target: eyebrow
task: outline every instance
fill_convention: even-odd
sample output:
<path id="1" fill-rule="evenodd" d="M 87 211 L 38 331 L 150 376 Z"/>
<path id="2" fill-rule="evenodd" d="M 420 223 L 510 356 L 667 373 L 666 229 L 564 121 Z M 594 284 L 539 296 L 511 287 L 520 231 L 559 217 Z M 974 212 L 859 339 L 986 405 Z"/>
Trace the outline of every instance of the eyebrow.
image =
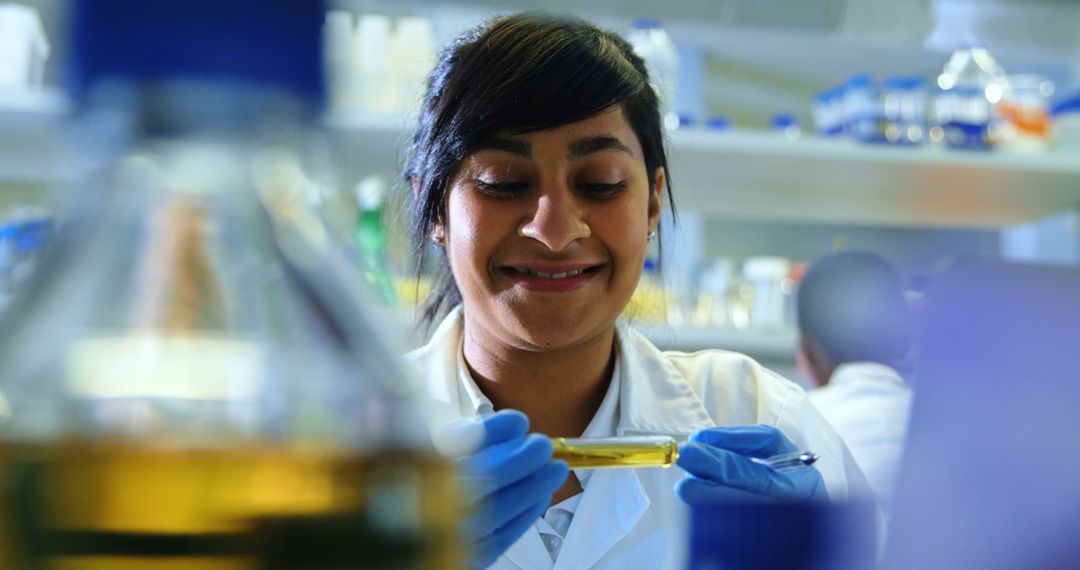
<path id="1" fill-rule="evenodd" d="M 609 136 L 595 136 L 572 141 L 569 146 L 569 155 L 572 160 L 579 159 L 587 155 L 607 150 L 613 150 L 624 153 L 630 156 L 634 156 L 633 151 L 625 144 L 616 138 Z"/>
<path id="2" fill-rule="evenodd" d="M 616 138 L 611 136 L 600 135 L 576 140 L 569 144 L 569 156 L 571 160 L 576 160 L 593 153 L 609 150 L 613 150 L 624 153 L 630 156 L 634 156 L 633 151 L 625 144 Z M 517 139 L 502 137 L 494 137 L 480 144 L 477 151 L 490 150 L 507 152 L 528 159 L 532 159 L 532 148 L 529 142 Z"/>
<path id="3" fill-rule="evenodd" d="M 495 137 L 485 141 L 478 146 L 477 151 L 488 150 L 502 151 L 517 155 L 526 158 L 532 158 L 532 148 L 529 142 L 517 139 L 499 137 Z"/>

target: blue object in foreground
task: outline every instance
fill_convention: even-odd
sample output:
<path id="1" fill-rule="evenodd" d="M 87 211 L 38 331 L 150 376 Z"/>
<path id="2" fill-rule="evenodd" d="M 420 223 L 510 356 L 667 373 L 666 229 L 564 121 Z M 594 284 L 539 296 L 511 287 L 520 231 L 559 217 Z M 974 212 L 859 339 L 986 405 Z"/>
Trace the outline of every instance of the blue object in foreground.
<path id="1" fill-rule="evenodd" d="M 827 570 L 850 570 L 874 568 L 877 544 L 875 511 L 872 504 L 812 502 L 777 502 L 771 503 L 716 502 L 698 504 L 692 508 L 688 570 Z"/>

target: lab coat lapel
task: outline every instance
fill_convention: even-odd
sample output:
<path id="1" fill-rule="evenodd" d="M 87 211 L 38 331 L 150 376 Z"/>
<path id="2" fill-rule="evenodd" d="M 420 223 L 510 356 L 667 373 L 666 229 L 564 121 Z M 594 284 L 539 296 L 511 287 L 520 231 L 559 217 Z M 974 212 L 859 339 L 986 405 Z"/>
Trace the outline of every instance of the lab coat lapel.
<path id="1" fill-rule="evenodd" d="M 415 364 L 414 371 L 434 406 L 433 411 L 437 413 L 446 413 L 452 417 L 460 413 L 461 399 L 459 384 L 457 376 L 457 357 L 460 346 L 462 330 L 461 321 L 461 310 L 460 306 L 451 311 L 438 327 L 427 344 L 415 350 L 408 355 L 408 359 Z"/>
<path id="2" fill-rule="evenodd" d="M 568 531 L 567 536 L 554 568 L 558 570 L 574 570 L 592 568 L 625 536 L 635 527 L 651 503 L 640 481 L 636 470 L 617 469 L 613 470 L 598 470 L 593 473 Z"/>
<path id="3" fill-rule="evenodd" d="M 543 542 L 535 525 L 531 525 L 527 530 L 505 553 L 505 557 L 522 570 L 552 570 L 554 566 L 551 560 L 551 556 Z"/>
<path id="4" fill-rule="evenodd" d="M 696 430 L 716 425 L 706 410 L 701 400 L 680 372 L 663 353 L 637 331 L 628 326 L 620 325 L 618 331 L 619 364 L 621 373 L 620 414 L 617 435 L 651 434 L 671 435 L 682 440 Z"/>

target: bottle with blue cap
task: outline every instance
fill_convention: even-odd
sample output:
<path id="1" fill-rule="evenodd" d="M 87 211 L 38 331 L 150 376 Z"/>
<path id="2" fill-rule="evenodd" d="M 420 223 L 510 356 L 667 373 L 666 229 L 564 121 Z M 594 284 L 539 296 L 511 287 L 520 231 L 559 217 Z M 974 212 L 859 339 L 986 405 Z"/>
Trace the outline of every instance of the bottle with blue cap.
<path id="1" fill-rule="evenodd" d="M 78 109 L 73 138 L 84 161 L 68 218 L 7 313 L 0 340 L 0 568 L 130 569 L 152 567 L 195 569 L 348 568 L 461 568 L 456 543 L 457 503 L 450 465 L 432 450 L 429 430 L 384 321 L 376 321 L 360 276 L 333 237 L 317 203 L 328 189 L 319 165 L 303 149 L 323 100 L 319 39 L 324 17 L 322 3 L 286 0 L 74 0 L 70 15 L 71 93 Z"/>

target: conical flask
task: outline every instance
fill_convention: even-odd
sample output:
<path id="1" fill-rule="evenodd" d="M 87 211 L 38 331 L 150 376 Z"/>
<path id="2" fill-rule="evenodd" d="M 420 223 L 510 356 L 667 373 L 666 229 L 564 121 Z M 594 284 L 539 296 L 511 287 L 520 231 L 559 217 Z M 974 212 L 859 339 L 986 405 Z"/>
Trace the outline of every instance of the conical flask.
<path id="1" fill-rule="evenodd" d="M 321 177 L 309 158 L 305 126 L 318 97 L 318 34 L 323 15 L 318 3 L 91 0 L 75 3 L 73 47 L 80 70 L 78 140 L 85 161 L 53 247 L 0 324 L 0 568 L 130 569 L 457 568 L 455 493 L 450 466 L 433 452 L 418 400 L 381 322 L 370 312 L 359 274 L 344 258 L 309 198 Z M 274 53 L 289 53 L 292 61 L 274 60 Z"/>

